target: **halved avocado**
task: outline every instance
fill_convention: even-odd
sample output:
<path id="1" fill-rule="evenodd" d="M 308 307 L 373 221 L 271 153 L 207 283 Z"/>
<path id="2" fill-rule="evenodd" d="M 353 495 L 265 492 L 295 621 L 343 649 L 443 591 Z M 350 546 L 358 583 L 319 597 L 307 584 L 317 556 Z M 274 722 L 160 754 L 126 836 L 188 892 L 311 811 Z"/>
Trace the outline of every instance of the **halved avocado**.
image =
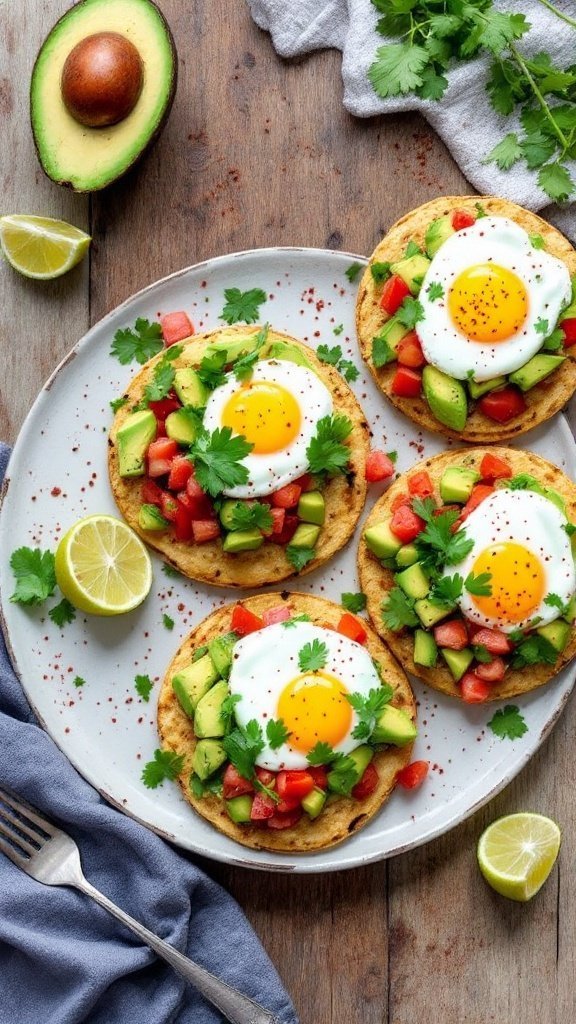
<path id="1" fill-rule="evenodd" d="M 103 189 L 127 172 L 157 137 L 169 114 L 176 88 L 177 74 L 177 54 L 170 30 L 162 14 L 151 0 L 80 0 L 54 26 L 41 47 L 31 76 L 30 112 L 33 135 L 40 163 L 49 178 L 78 192 L 89 192 Z M 91 127 L 77 121 L 67 109 L 62 94 L 61 83 L 64 66 L 73 49 L 88 38 L 110 33 L 124 36 L 137 50 L 143 65 L 143 83 L 133 109 L 117 123 L 103 127 Z"/>

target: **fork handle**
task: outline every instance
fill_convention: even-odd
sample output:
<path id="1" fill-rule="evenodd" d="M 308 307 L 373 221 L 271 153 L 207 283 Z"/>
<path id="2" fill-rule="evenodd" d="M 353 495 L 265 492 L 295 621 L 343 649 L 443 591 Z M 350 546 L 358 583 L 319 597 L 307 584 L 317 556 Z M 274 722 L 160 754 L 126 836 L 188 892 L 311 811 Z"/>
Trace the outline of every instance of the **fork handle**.
<path id="1" fill-rule="evenodd" d="M 280 1024 L 277 1018 L 270 1012 L 178 951 L 125 912 L 83 878 L 82 883 L 74 882 L 75 887 L 90 896 L 101 906 L 108 911 L 150 947 L 188 982 L 193 984 L 200 993 L 223 1013 L 231 1024 Z"/>

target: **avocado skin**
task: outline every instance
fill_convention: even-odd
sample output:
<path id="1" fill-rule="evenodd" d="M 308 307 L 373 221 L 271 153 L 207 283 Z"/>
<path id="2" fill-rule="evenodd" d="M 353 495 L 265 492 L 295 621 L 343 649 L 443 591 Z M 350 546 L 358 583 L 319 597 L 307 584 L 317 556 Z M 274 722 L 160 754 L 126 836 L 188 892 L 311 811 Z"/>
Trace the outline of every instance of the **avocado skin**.
<path id="1" fill-rule="evenodd" d="M 148 7 L 154 8 L 163 27 L 171 52 L 171 74 L 168 94 L 162 115 L 158 123 L 134 158 L 116 175 L 107 178 L 100 182 L 86 183 L 85 187 L 64 178 L 53 177 L 46 168 L 34 123 L 34 90 L 36 83 L 38 62 L 45 48 L 50 42 L 62 23 L 71 16 L 76 16 L 79 9 L 89 5 L 94 6 L 95 0 L 81 0 L 63 14 L 53 26 L 38 51 L 31 76 L 30 93 L 30 116 L 33 138 L 37 156 L 43 171 L 50 180 L 77 193 L 84 193 L 100 191 L 125 176 L 152 147 L 161 133 L 168 119 L 176 93 L 178 76 L 178 57 L 174 39 L 170 28 L 159 7 L 151 0 L 145 0 Z"/>

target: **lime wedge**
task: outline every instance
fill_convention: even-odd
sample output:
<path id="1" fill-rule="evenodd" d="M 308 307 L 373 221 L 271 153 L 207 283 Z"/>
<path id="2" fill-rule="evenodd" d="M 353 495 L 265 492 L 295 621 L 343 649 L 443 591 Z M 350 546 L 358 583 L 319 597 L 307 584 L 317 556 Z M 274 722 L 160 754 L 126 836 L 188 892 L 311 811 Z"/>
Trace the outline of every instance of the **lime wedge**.
<path id="1" fill-rule="evenodd" d="M 46 280 L 55 278 L 65 273 L 77 264 L 85 255 L 91 240 L 89 235 L 67 222 L 51 218 L 23 215 L 7 215 L 0 218 L 0 244 L 5 257 L 12 267 L 26 277 Z"/>
<path id="2" fill-rule="evenodd" d="M 64 535 L 57 548 L 55 558 L 56 580 L 63 594 L 76 608 L 95 615 L 110 616 L 130 611 L 142 603 L 150 591 L 152 578 L 150 558 L 145 547 L 137 535 L 124 522 L 109 515 L 97 514 L 80 520 Z"/>
<path id="3" fill-rule="evenodd" d="M 537 813 L 525 812 L 508 815 L 496 820 L 484 832 L 480 838 L 477 851 L 478 863 L 484 878 L 495 891 L 511 899 L 524 902 L 532 898 L 545 882 L 554 866 L 560 847 L 561 833 L 557 824 L 547 817 Z"/>

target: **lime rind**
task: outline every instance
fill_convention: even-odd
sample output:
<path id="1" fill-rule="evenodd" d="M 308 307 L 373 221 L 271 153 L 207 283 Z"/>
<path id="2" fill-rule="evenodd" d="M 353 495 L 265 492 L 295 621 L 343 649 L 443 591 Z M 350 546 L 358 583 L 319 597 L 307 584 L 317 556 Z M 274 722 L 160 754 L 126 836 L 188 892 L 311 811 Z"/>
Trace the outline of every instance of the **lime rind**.
<path id="1" fill-rule="evenodd" d="M 66 273 L 81 261 L 88 250 L 91 240 L 90 236 L 80 229 L 64 221 L 55 219 L 28 215 L 7 215 L 0 218 L 0 243 L 3 255 L 7 261 L 16 271 L 29 278 L 39 280 L 52 280 Z"/>

